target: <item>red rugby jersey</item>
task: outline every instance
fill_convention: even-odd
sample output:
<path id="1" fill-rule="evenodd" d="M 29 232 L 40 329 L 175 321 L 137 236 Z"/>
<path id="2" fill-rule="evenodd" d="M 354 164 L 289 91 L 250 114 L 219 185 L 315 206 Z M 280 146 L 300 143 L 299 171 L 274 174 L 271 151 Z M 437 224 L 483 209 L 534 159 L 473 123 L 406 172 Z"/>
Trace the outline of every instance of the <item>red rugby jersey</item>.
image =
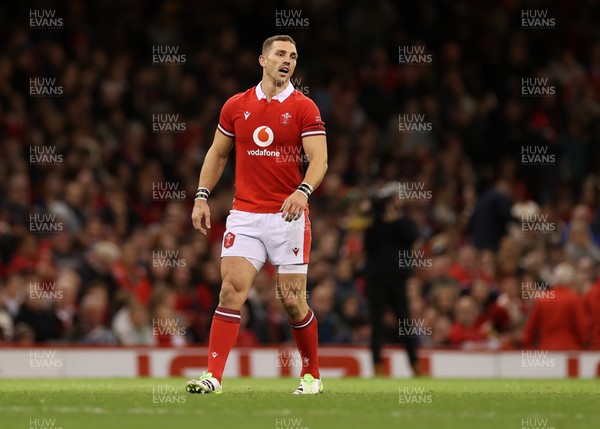
<path id="1" fill-rule="evenodd" d="M 318 109 L 314 102 L 296 90 L 290 82 L 287 88 L 268 102 L 260 84 L 244 92 L 232 96 L 222 108 L 218 126 L 219 131 L 228 136 L 234 138 L 236 154 L 236 187 L 233 205 L 233 209 L 256 213 L 278 213 L 284 200 L 301 184 L 303 177 L 303 162 L 306 158 L 302 146 L 302 138 L 306 136 L 325 135 L 325 128 Z"/>

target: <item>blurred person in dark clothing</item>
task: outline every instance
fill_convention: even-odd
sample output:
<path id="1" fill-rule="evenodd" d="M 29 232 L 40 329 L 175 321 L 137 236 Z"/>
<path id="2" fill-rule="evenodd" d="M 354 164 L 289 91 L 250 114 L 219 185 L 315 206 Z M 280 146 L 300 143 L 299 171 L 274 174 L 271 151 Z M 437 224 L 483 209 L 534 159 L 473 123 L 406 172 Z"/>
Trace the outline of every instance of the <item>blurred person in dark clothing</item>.
<path id="1" fill-rule="evenodd" d="M 23 324 L 32 329 L 35 334 L 35 343 L 41 343 L 53 340 L 60 340 L 62 333 L 62 325 L 60 320 L 55 314 L 49 305 L 49 301 L 45 294 L 41 292 L 37 294 L 28 294 L 15 319 L 15 325 Z"/>
<path id="2" fill-rule="evenodd" d="M 381 349 L 384 341 L 385 329 L 383 318 L 387 305 L 391 307 L 400 321 L 409 321 L 408 300 L 406 290 L 406 282 L 412 271 L 411 269 L 400 269 L 399 262 L 399 252 L 410 252 L 419 236 L 419 231 L 417 223 L 403 213 L 402 205 L 398 192 L 399 188 L 397 182 L 392 182 L 378 191 L 372 200 L 372 222 L 365 232 L 365 240 L 366 264 L 365 268 L 366 280 L 366 286 L 372 321 L 372 328 L 371 345 L 374 367 L 377 375 L 383 375 L 383 368 L 381 354 Z M 399 340 L 404 344 L 415 375 L 420 375 L 417 353 L 417 342 L 414 335 L 402 335 Z"/>
<path id="3" fill-rule="evenodd" d="M 108 241 L 103 241 L 95 244 L 91 250 L 85 255 L 84 262 L 78 273 L 81 279 L 81 288 L 78 294 L 78 303 L 83 297 L 95 282 L 101 282 L 107 287 L 109 296 L 112 300 L 118 288 L 118 285 L 111 271 L 113 265 L 121 256 L 121 249 L 115 244 Z"/>
<path id="4" fill-rule="evenodd" d="M 477 202 L 473 213 L 469 221 L 468 229 L 469 237 L 473 245 L 478 249 L 486 249 L 497 250 L 499 244 L 501 239 L 507 232 L 507 223 L 512 219 L 511 212 L 511 191 L 509 183 L 503 180 L 498 180 L 494 186 L 485 192 L 481 196 Z"/>
<path id="5" fill-rule="evenodd" d="M 117 339 L 106 323 L 108 313 L 109 305 L 108 295 L 105 289 L 101 287 L 95 287 L 88 291 L 81 301 L 78 316 L 71 333 L 71 339 L 86 345 L 103 345 L 105 346 L 118 344 Z"/>
<path id="6" fill-rule="evenodd" d="M 351 338 L 351 342 L 355 344 L 366 344 L 369 340 L 371 335 L 370 328 L 370 324 L 368 318 L 361 310 L 361 301 L 359 295 L 350 295 L 346 297 L 341 306 L 341 317 L 350 330 Z"/>
<path id="7" fill-rule="evenodd" d="M 27 225 L 29 217 L 31 211 L 29 202 L 30 196 L 30 182 L 28 177 L 24 174 L 15 174 L 8 179 L 8 183 L 3 188 L 3 194 L 0 198 L 0 210 L 6 214 L 5 218 L 7 219 L 9 224 L 13 226 L 20 225 Z"/>
<path id="8" fill-rule="evenodd" d="M 126 192 L 118 187 L 114 187 L 106 192 L 106 205 L 100 210 L 100 217 L 105 225 L 110 225 L 116 237 L 121 238 L 127 237 L 131 233 L 134 226 L 140 223 L 139 217 L 131 208 Z"/>

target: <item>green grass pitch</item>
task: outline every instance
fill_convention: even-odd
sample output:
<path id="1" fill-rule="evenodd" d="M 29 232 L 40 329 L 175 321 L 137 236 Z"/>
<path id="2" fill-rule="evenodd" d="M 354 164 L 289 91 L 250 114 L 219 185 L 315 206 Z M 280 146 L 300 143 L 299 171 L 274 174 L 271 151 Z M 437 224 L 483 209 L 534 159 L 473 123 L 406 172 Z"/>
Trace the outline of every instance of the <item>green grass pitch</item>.
<path id="1" fill-rule="evenodd" d="M 174 428 L 196 428 L 227 429 L 231 428 L 314 429 L 345 428 L 431 428 L 574 429 L 600 428 L 600 382 L 593 380 L 490 380 L 410 379 L 324 379 L 325 394 L 312 396 L 298 396 L 290 394 L 297 386 L 297 379 L 225 379 L 223 395 L 191 395 L 184 392 L 185 379 L 5 379 L 0 380 L 0 428 L 63 429 L 125 428 L 129 429 Z"/>

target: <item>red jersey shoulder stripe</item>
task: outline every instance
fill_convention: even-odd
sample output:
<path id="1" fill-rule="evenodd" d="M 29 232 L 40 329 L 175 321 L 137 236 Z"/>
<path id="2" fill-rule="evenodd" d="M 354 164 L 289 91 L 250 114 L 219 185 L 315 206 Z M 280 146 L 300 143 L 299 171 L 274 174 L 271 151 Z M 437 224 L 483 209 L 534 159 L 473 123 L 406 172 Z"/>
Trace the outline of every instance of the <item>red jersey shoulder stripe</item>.
<path id="1" fill-rule="evenodd" d="M 220 131 L 225 135 L 229 137 L 235 137 L 235 133 L 233 132 L 228 131 L 219 123 L 217 127 L 219 131 Z"/>
<path id="2" fill-rule="evenodd" d="M 317 130 L 311 130 L 305 131 L 301 133 L 301 137 L 304 137 L 316 135 L 326 135 L 326 131 L 325 130 L 321 130 L 315 129 Z"/>

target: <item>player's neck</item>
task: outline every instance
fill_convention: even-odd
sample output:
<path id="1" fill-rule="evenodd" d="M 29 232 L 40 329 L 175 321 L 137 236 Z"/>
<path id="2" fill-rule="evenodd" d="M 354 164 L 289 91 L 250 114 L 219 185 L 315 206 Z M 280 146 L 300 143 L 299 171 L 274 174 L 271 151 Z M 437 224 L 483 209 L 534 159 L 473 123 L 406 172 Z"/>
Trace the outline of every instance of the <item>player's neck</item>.
<path id="1" fill-rule="evenodd" d="M 276 96 L 282 92 L 287 88 L 289 84 L 289 80 L 284 82 L 282 85 L 276 85 L 275 82 L 267 78 L 263 77 L 263 79 L 260 84 L 263 92 L 266 96 L 269 103 L 272 98 Z"/>

